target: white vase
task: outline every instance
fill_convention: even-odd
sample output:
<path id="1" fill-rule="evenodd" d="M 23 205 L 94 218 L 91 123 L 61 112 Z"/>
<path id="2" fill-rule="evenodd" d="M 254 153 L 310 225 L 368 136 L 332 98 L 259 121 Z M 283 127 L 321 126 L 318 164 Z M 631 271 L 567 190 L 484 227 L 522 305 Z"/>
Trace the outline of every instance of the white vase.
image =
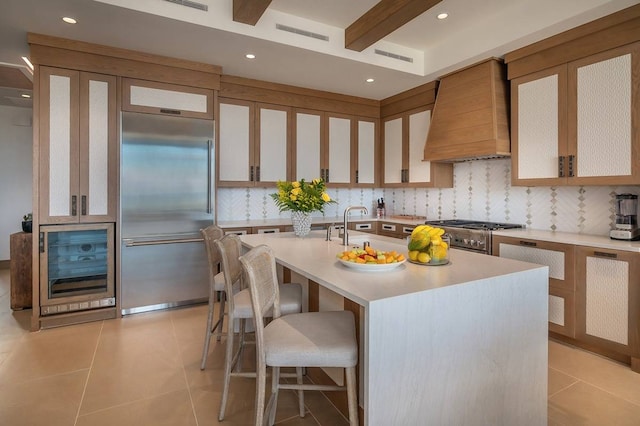
<path id="1" fill-rule="evenodd" d="M 299 237 L 303 237 L 309 234 L 311 227 L 311 214 L 306 212 L 292 211 L 291 216 L 295 235 Z"/>

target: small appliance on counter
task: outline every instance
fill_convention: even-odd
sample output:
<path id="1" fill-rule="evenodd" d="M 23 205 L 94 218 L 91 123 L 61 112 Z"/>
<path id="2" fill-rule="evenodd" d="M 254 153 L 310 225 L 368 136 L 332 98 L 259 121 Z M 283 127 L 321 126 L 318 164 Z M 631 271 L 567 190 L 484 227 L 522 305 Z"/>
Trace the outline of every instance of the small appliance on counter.
<path id="1" fill-rule="evenodd" d="M 634 194 L 625 193 L 623 194 L 617 194 L 615 206 L 616 211 L 615 228 L 610 231 L 610 238 L 618 240 L 640 240 L 640 228 L 638 228 L 638 196 Z"/>

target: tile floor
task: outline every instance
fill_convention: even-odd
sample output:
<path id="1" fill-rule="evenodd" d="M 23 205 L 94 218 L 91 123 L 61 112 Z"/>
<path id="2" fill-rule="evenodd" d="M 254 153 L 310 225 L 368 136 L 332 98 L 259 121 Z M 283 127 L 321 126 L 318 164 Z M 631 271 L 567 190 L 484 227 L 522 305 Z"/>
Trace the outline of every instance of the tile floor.
<path id="1" fill-rule="evenodd" d="M 207 306 L 135 315 L 117 320 L 109 320 L 34 332 L 28 332 L 31 310 L 11 312 L 9 296 L 9 271 L 0 269 L 0 425 L 94 426 L 107 425 L 168 425 L 218 425 L 217 414 L 221 383 L 224 345 L 212 343 L 206 370 L 200 372 L 199 367 Z M 640 425 L 640 374 L 633 373 L 628 367 L 598 356 L 555 342 L 549 343 L 548 425 Z M 298 418 L 295 395 L 290 391 L 279 398 L 277 424 L 282 426 L 315 425 L 347 425 L 346 421 L 322 395 L 316 392 L 305 392 L 307 414 L 305 418 Z M 222 424 L 229 426 L 250 425 L 253 413 L 254 383 L 252 379 L 233 378 L 226 419 Z M 247 351 L 246 363 L 252 363 L 253 354 Z"/>

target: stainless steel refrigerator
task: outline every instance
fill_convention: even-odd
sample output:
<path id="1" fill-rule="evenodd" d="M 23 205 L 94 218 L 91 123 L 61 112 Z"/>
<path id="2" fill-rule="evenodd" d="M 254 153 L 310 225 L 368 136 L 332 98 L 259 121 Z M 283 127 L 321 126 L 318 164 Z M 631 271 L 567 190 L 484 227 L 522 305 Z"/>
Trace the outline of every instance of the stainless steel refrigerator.
<path id="1" fill-rule="evenodd" d="M 205 301 L 208 296 L 208 271 L 206 252 L 199 230 L 214 223 L 214 121 L 207 120 L 124 112 L 122 116 L 121 177 L 121 244 L 120 257 L 121 301 L 122 315 L 172 307 Z"/>

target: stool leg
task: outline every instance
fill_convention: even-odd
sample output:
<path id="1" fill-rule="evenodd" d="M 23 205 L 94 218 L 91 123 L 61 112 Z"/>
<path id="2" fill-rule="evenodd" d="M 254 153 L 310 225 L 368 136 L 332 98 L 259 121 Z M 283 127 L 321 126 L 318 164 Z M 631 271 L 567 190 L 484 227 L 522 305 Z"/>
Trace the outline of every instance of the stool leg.
<path id="1" fill-rule="evenodd" d="M 300 417 L 304 417 L 305 415 L 304 400 L 304 392 L 302 389 L 298 390 L 299 412 Z M 303 383 L 303 367 L 296 367 L 297 380 L 297 384 L 302 385 Z"/>
<path id="2" fill-rule="evenodd" d="M 213 316 L 214 312 L 215 296 L 215 292 L 211 293 L 209 299 L 209 304 L 207 321 L 205 337 L 203 350 L 200 369 L 203 370 L 205 369 L 206 362 L 208 355 L 209 347 L 212 331 Z"/>
<path id="3" fill-rule="evenodd" d="M 267 408 L 266 413 L 268 413 L 268 425 L 270 426 L 274 425 L 275 421 L 275 417 L 277 409 L 277 404 L 279 388 L 280 372 L 280 367 L 272 367 L 272 393 Z"/>
<path id="4" fill-rule="evenodd" d="M 219 306 L 220 304 L 220 310 L 218 318 L 217 334 L 216 338 L 217 342 L 220 342 L 223 331 L 224 319 L 225 310 L 226 292 L 222 291 L 218 293 L 220 293 L 220 301 Z"/>
<path id="5" fill-rule="evenodd" d="M 256 391 L 255 414 L 255 420 L 254 424 L 257 426 L 262 426 L 264 423 L 265 397 L 266 375 L 266 366 L 262 360 L 258 356 L 258 363 L 256 373 Z"/>
<path id="6" fill-rule="evenodd" d="M 355 367 L 350 367 L 345 369 L 346 376 L 347 390 L 348 401 L 349 417 L 350 426 L 359 426 L 358 415 L 358 410 L 356 380 L 356 376 Z"/>
<path id="7" fill-rule="evenodd" d="M 233 316 L 229 314 L 228 325 L 228 329 L 225 355 L 224 376 L 224 381 L 219 413 L 219 421 L 222 421 L 224 418 L 227 400 L 228 398 L 228 393 L 233 357 L 234 333 L 233 324 L 234 326 Z"/>

